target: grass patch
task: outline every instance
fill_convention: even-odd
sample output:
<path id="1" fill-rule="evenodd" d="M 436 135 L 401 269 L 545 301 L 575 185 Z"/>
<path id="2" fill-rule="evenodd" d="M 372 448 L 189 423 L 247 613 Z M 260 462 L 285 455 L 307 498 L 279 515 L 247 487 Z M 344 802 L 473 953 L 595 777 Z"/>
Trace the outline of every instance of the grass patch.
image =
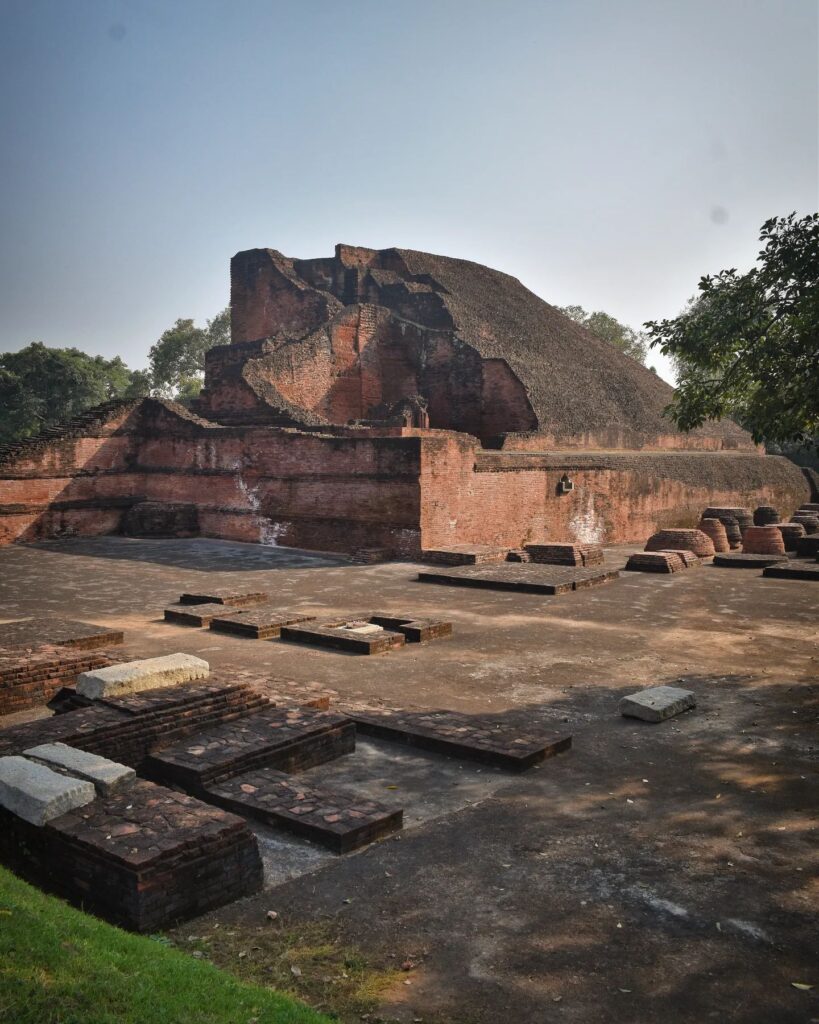
<path id="1" fill-rule="evenodd" d="M 164 942 L 127 933 L 74 909 L 54 897 L 47 896 L 0 867 L 0 1021 L 18 1024 L 252 1024 L 327 1024 L 327 1018 L 271 988 L 247 984 L 207 963 L 183 954 Z"/>
<path id="2" fill-rule="evenodd" d="M 316 1009 L 342 1021 L 359 1021 L 363 1015 L 373 1013 L 385 991 L 408 976 L 393 959 L 387 968 L 374 963 L 357 950 L 344 945 L 339 938 L 334 922 L 328 920 L 294 923 L 285 927 L 278 920 L 262 924 L 209 925 L 206 930 L 197 930 L 195 923 L 177 928 L 170 938 L 179 948 L 200 953 L 218 966 L 244 981 L 273 988 L 304 1000 Z"/>

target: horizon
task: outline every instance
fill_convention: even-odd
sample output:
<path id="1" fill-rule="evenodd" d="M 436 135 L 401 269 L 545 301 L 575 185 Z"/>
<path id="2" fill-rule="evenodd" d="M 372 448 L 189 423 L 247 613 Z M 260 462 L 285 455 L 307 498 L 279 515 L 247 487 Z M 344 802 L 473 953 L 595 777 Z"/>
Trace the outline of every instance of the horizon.
<path id="1" fill-rule="evenodd" d="M 668 4 L 645 0 L 530 3 L 379 4 L 364 0 L 343 11 L 326 1 L 305 9 L 254 0 L 237 8 L 217 0 L 166 5 L 150 0 L 66 3 L 2 2 L 4 181 L 0 210 L 4 233 L 0 351 L 15 351 L 34 341 L 122 359 L 134 370 L 146 366 L 148 349 L 178 317 L 203 323 L 229 304 L 229 257 L 242 249 L 270 247 L 301 258 L 329 255 L 338 239 L 373 248 L 410 248 L 477 262 L 509 274 L 551 305 L 603 310 L 633 328 L 679 313 L 703 274 L 752 266 L 759 248 L 758 230 L 767 218 L 819 208 L 819 103 L 817 99 L 819 11 L 811 0 Z M 646 362 L 673 383 L 669 362 L 650 349 Z"/>

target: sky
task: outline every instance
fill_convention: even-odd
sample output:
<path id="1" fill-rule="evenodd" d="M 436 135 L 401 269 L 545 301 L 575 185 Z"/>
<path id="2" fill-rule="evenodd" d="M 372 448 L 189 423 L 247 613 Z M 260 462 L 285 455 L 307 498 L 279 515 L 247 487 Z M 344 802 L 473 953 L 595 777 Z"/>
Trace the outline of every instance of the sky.
<path id="1" fill-rule="evenodd" d="M 336 243 L 420 249 L 479 262 L 512 274 L 548 302 L 603 310 L 632 326 L 678 313 L 704 273 L 754 263 L 760 225 L 771 216 L 819 209 L 819 4 L 814 0 L 196 0 L 0 0 L 0 351 L 13 351 L 34 340 L 122 358 L 134 369 L 146 366 L 149 346 L 180 316 L 202 323 L 229 303 L 229 258 L 242 248 L 271 247 L 301 258 L 330 255 Z M 647 360 L 670 380 L 670 366 L 654 351 Z"/>

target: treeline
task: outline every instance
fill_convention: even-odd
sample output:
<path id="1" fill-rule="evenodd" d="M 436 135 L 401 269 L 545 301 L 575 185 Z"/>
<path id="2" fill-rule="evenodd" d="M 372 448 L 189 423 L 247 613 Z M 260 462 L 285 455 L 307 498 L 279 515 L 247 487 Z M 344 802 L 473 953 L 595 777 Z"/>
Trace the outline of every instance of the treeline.
<path id="1" fill-rule="evenodd" d="M 127 399 L 155 395 L 187 403 L 199 393 L 203 383 L 205 353 L 209 348 L 230 342 L 230 311 L 228 307 L 200 328 L 191 319 L 178 319 L 149 350 L 149 368 L 132 370 L 118 357 L 91 356 L 76 348 L 52 348 L 35 341 L 19 351 L 0 355 L 0 444 L 34 435 L 45 428 L 62 423 L 94 406 L 116 398 Z"/>

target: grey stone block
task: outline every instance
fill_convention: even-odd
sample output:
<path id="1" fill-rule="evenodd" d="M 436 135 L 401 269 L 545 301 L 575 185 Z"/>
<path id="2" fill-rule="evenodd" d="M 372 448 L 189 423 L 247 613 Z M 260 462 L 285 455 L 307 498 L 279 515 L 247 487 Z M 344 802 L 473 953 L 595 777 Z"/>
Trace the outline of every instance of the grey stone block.
<path id="1" fill-rule="evenodd" d="M 182 653 L 120 664 L 80 674 L 77 678 L 76 690 L 79 694 L 93 700 L 178 684 L 184 682 L 206 678 L 209 674 L 209 664 L 204 660 Z"/>
<path id="2" fill-rule="evenodd" d="M 131 783 L 137 777 L 134 769 L 97 755 L 75 748 L 63 743 L 57 742 L 37 746 L 23 751 L 24 756 L 40 762 L 57 771 L 91 782 L 99 793 L 104 795 Z"/>
<path id="3" fill-rule="evenodd" d="M 622 715 L 641 719 L 650 722 L 660 722 L 696 706 L 695 696 L 693 692 L 673 686 L 657 686 L 625 696 L 620 702 L 620 710 Z"/>
<path id="4" fill-rule="evenodd" d="M 93 783 L 60 774 L 41 764 L 19 756 L 0 757 L 0 806 L 36 826 L 42 826 L 50 820 L 78 807 L 88 804 L 95 798 L 96 793 Z"/>

